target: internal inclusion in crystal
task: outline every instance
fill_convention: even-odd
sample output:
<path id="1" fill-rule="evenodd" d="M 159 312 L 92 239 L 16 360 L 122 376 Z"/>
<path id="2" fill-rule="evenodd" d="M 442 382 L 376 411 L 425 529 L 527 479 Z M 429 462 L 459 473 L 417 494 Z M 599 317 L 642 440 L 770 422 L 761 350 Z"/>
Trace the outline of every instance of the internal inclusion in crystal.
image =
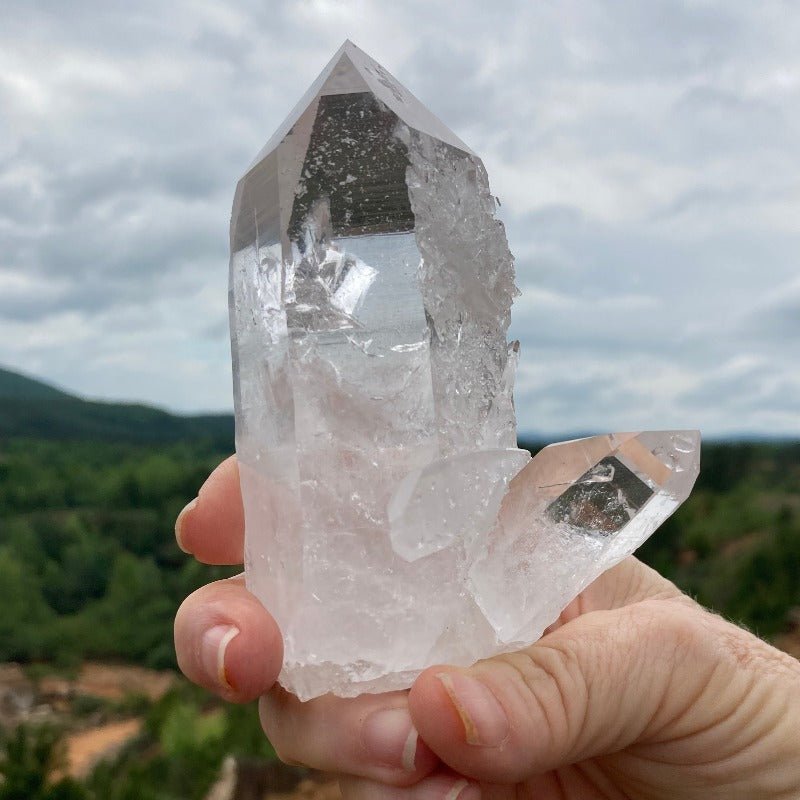
<path id="1" fill-rule="evenodd" d="M 506 341 L 515 289 L 513 263 L 481 160 L 382 67 L 348 42 L 338 52 L 244 175 L 237 188 L 231 227 L 231 323 L 238 453 L 245 511 L 247 585 L 275 615 L 285 638 L 284 685 L 304 699 L 330 691 L 343 695 L 405 687 L 422 668 L 437 661 L 464 664 L 533 641 L 587 583 L 636 547 L 688 492 L 697 469 L 697 440 L 690 434 L 624 434 L 549 447 L 534 460 L 517 448 L 512 392 L 518 345 Z"/>

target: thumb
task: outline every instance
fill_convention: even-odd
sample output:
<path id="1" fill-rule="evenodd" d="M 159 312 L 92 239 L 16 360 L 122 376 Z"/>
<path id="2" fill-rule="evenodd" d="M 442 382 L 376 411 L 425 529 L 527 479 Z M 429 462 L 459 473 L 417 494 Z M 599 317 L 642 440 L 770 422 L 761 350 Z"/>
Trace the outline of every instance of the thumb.
<path id="1" fill-rule="evenodd" d="M 431 667 L 418 678 L 410 693 L 409 708 L 419 735 L 446 764 L 467 777 L 491 783 L 513 783 L 591 757 L 619 751 L 634 742 L 661 732 L 690 708 L 712 708 L 719 697 L 697 704 L 712 680 L 731 689 L 730 676 L 722 676 L 709 645 L 708 621 L 712 617 L 686 598 L 679 600 L 648 600 L 616 610 L 592 612 L 576 618 L 523 651 L 483 661 L 470 668 Z"/>

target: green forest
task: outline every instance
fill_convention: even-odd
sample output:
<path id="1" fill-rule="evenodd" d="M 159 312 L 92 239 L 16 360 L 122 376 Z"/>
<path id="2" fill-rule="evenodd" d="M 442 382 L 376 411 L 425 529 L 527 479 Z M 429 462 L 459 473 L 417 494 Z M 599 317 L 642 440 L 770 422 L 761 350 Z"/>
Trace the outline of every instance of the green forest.
<path id="1" fill-rule="evenodd" d="M 223 424 L 204 436 L 195 428 L 190 438 L 182 438 L 165 418 L 157 418 L 169 428 L 169 436 L 120 441 L 111 434 L 91 436 L 0 436 L 0 641 L 0 662 L 18 662 L 32 675 L 73 672 L 87 659 L 134 663 L 153 668 L 176 668 L 171 625 L 178 604 L 194 589 L 233 570 L 199 565 L 177 548 L 172 531 L 176 515 L 231 447 Z M 771 640 L 788 631 L 800 599 L 800 443 L 747 442 L 704 444 L 700 477 L 690 500 L 639 550 L 639 555 L 703 603 Z M 58 726 L 24 726 L 0 733 L 0 800 L 15 798 L 149 798 L 165 800 L 203 797 L 227 753 L 270 758 L 271 750 L 260 732 L 254 708 L 225 708 L 203 692 L 180 682 L 155 704 L 135 695 L 115 703 L 83 697 L 73 710 L 77 724 L 88 711 L 109 720 L 134 714 L 145 719 L 141 735 L 111 762 L 99 765 L 84 782 L 55 777 L 62 752 Z M 72 413 L 84 414 L 83 401 L 67 399 Z"/>
<path id="2" fill-rule="evenodd" d="M 181 552 L 174 541 L 174 518 L 222 456 L 201 445 L 175 444 L 160 447 L 53 441 L 12 440 L 0 450 L 0 601 L 7 611 L 0 620 L 0 661 L 42 661 L 70 667 L 85 658 L 117 658 L 157 668 L 175 665 L 170 631 L 175 611 L 183 596 L 225 571 L 201 566 Z"/>
<path id="3" fill-rule="evenodd" d="M 86 658 L 122 659 L 157 668 L 175 666 L 170 629 L 176 607 L 186 595 L 205 582 L 232 572 L 200 565 L 180 552 L 173 538 L 174 517 L 225 454 L 209 444 L 181 442 L 162 446 L 16 439 L 6 441 L 0 449 L 0 599 L 6 612 L 0 620 L 0 661 L 43 662 L 68 667 Z M 743 443 L 705 445 L 700 478 L 690 499 L 639 552 L 640 556 L 706 605 L 769 638 L 785 629 L 790 609 L 800 604 L 800 501 L 794 488 L 800 484 L 800 444 Z"/>

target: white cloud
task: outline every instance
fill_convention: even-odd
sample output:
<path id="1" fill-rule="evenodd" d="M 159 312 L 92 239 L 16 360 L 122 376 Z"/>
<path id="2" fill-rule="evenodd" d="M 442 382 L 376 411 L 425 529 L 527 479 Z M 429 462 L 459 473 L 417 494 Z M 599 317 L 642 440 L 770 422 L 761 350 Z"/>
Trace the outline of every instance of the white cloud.
<path id="1" fill-rule="evenodd" d="M 6 0 L 0 47 L 0 360 L 91 395 L 143 400 L 186 410 L 230 407 L 230 366 L 226 332 L 227 228 L 234 185 L 239 175 L 343 39 L 349 37 L 381 61 L 483 156 L 509 232 L 523 292 L 515 308 L 513 330 L 523 345 L 517 400 L 521 429 L 555 432 L 665 426 L 700 426 L 708 432 L 800 433 L 800 228 L 800 54 L 800 16 L 791 2 L 590 0 L 581 3 L 467 2 L 454 6 L 413 0 L 300 0 L 110 4 L 95 0 L 38 3 Z"/>

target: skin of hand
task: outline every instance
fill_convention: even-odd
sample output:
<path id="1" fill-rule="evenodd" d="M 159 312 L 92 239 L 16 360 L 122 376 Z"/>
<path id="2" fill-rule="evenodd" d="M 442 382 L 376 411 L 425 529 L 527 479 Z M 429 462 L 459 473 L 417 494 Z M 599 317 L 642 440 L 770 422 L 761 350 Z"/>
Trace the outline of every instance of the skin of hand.
<path id="1" fill-rule="evenodd" d="M 341 699 L 329 695 L 302 704 L 276 683 L 282 660 L 282 640 L 275 622 L 239 577 L 205 586 L 184 600 L 175 620 L 175 642 L 179 665 L 188 678 L 234 703 L 260 698 L 261 721 L 280 758 L 341 775 L 342 792 L 347 800 L 588 800 L 614 798 L 681 800 L 800 798 L 800 662 L 700 607 L 672 584 L 631 557 L 593 582 L 536 644 L 522 651 L 486 660 L 466 669 L 438 665 L 424 671 L 409 691 Z M 179 546 L 205 564 L 242 563 L 244 524 L 237 463 L 233 457 L 220 464 L 176 521 Z"/>

